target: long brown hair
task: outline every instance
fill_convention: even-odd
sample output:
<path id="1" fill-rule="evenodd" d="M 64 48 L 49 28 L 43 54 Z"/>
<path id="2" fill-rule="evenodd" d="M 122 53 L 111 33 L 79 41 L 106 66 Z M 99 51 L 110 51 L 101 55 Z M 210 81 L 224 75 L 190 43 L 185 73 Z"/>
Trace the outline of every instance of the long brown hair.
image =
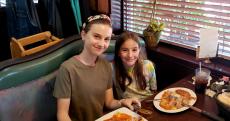
<path id="1" fill-rule="evenodd" d="M 124 31 L 116 41 L 115 48 L 115 54 L 114 58 L 115 70 L 115 76 L 116 80 L 119 84 L 122 90 L 125 91 L 126 89 L 126 79 L 128 79 L 128 85 L 130 85 L 131 84 L 133 80 L 132 79 L 128 74 L 128 73 L 125 68 L 119 55 L 119 53 L 120 49 L 124 42 L 130 39 L 138 43 L 139 49 L 141 46 L 138 36 L 134 33 L 126 31 L 125 33 Z M 143 60 L 140 55 L 139 56 L 134 66 L 133 71 L 133 77 L 138 83 L 138 87 L 143 90 L 146 88 L 146 82 L 145 78 L 143 74 Z"/>

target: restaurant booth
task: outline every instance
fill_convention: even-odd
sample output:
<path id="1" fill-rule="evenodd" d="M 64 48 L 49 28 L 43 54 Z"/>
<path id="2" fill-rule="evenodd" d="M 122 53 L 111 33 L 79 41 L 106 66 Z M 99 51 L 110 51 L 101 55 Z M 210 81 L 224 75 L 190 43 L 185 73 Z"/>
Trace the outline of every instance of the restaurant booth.
<path id="1" fill-rule="evenodd" d="M 79 35 L 76 35 L 66 38 L 58 43 L 39 52 L 26 56 L 18 58 L 9 59 L 0 63 L 0 121 L 56 121 L 56 99 L 53 95 L 53 89 L 55 80 L 56 72 L 62 62 L 63 62 L 74 55 L 80 53 L 83 47 L 83 43 Z M 104 53 L 102 56 L 109 61 L 113 61 L 113 54 L 115 45 L 114 40 L 119 36 L 113 36 L 108 49 Z M 143 55 L 146 55 L 144 49 L 145 44 L 143 40 L 141 40 L 143 51 L 142 50 Z"/>
<path id="2" fill-rule="evenodd" d="M 19 58 L 10 59 L 0 63 L 0 121 L 13 121 L 15 120 L 22 121 L 32 120 L 35 121 L 49 121 L 56 120 L 56 100 L 52 95 L 56 72 L 62 62 L 81 51 L 83 44 L 79 35 L 75 35 L 65 39 L 57 44 L 37 53 Z M 158 80 L 158 91 L 169 88 L 179 87 L 183 87 L 194 90 L 194 85 L 192 84 L 193 68 L 197 67 L 198 62 L 194 57 L 186 58 L 192 60 L 189 62 L 182 60 L 183 54 L 177 51 L 164 48 L 164 44 L 155 49 L 157 50 L 145 50 L 145 43 L 141 36 L 142 42 L 142 54 L 145 55 L 155 63 Z M 158 110 L 154 107 L 152 102 L 146 101 L 142 101 L 142 108 L 152 111 L 152 115 L 143 116 L 151 121 L 152 120 L 163 121 L 171 119 L 181 121 L 187 118 L 198 121 L 208 121 L 212 119 L 205 117 L 199 113 L 192 110 L 188 110 L 174 114 L 170 113 L 164 113 Z M 197 94 L 197 99 L 195 106 L 217 116 L 218 112 L 218 108 L 214 99 L 203 94 Z M 118 36 L 114 36 L 111 41 L 109 48 L 103 55 L 108 61 L 113 61 L 114 41 Z M 214 67 L 205 65 L 204 66 L 211 68 L 213 73 L 218 66 L 218 65 Z M 177 70 L 173 72 L 174 68 L 165 68 L 165 66 L 172 67 L 176 66 Z M 146 99 L 151 101 L 155 95 Z M 178 57 L 172 56 L 173 54 L 179 55 Z M 186 65 L 187 65 L 191 65 L 188 69 Z M 222 71 L 225 73 L 226 69 Z M 170 74 L 169 71 L 173 71 Z M 215 79 L 214 75 L 212 75 Z"/>
<path id="3" fill-rule="evenodd" d="M 75 34 L 79 34 L 80 31 L 76 29 L 75 20 L 71 9 L 68 7 L 69 12 L 62 11 L 63 27 L 64 36 L 60 36 L 63 40 L 54 45 L 36 53 L 22 57 L 5 60 L 0 62 L 0 121 L 56 121 L 56 100 L 53 96 L 53 91 L 56 73 L 61 63 L 76 54 L 80 53 L 83 44 L 79 35 L 73 35 Z M 147 58 L 153 62 L 156 70 L 157 86 L 157 93 L 147 99 L 149 101 L 142 101 L 142 108 L 151 111 L 151 115 L 140 114 L 146 119 L 150 121 L 211 121 L 218 116 L 223 117 L 220 113 L 217 105 L 215 99 L 204 94 L 196 94 L 197 99 L 193 106 L 210 113 L 210 116 L 205 116 L 196 111 L 192 110 L 188 107 L 184 110 L 179 112 L 164 112 L 157 109 L 153 104 L 153 100 L 156 95 L 163 90 L 178 87 L 187 88 L 195 92 L 193 82 L 194 70 L 199 67 L 199 63 L 202 62 L 202 67 L 209 69 L 211 72 L 212 82 L 217 81 L 224 75 L 230 77 L 230 60 L 219 57 L 213 58 L 211 59 L 212 63 L 205 63 L 196 58 L 196 51 L 182 46 L 178 46 L 178 44 L 162 41 L 155 48 L 151 49 L 145 48 L 145 40 L 142 34 L 139 35 L 142 42 L 142 53 Z M 113 60 L 114 42 L 119 34 L 129 27 L 133 27 L 129 24 L 129 20 L 132 21 L 131 17 L 124 18 L 129 15 L 135 17 L 128 9 L 125 12 L 123 1 L 111 0 L 100 0 L 93 3 L 95 6 L 87 6 L 87 0 L 80 0 L 80 4 L 84 4 L 84 8 L 81 8 L 83 14 L 82 18 L 86 19 L 86 16 L 89 16 L 89 8 L 93 10 L 93 14 L 102 13 L 108 14 L 114 21 L 113 26 L 114 34 L 117 34 L 113 38 L 107 51 L 102 56 L 111 62 Z M 3 12 L 3 7 L 0 10 L 0 34 L 3 40 L 7 40 L 8 38 L 6 30 L 6 16 Z M 9 45 L 8 41 L 1 41 L 1 47 L 0 49 L 4 58 L 9 57 L 11 51 L 6 47 Z M 138 26 L 144 26 L 142 23 L 148 23 L 142 17 L 141 20 L 137 20 L 134 22 L 130 22 L 132 24 L 136 22 L 143 22 Z M 167 15 L 172 15 L 169 18 L 174 15 L 173 12 L 165 10 L 157 10 L 163 12 L 165 11 Z M 190 2 L 178 1 L 175 3 L 180 3 L 192 5 L 199 4 L 195 3 L 189 4 Z M 61 0 L 63 10 L 67 10 L 66 5 L 63 4 L 66 0 Z M 43 9 L 39 9 L 38 5 L 38 12 L 43 13 Z M 130 1 L 133 3 L 137 3 L 140 1 Z M 169 8 L 172 9 L 177 7 L 174 6 Z M 105 111 L 106 114 L 112 111 Z M 166 2 L 168 1 L 162 0 L 161 2 Z M 161 6 L 166 6 L 166 4 L 164 5 L 158 4 Z M 149 8 L 150 13 L 153 11 Z M 92 4 L 93 0 L 89 0 Z M 230 15 L 226 12 L 226 16 Z M 145 8 L 142 11 L 148 10 Z M 186 23 L 190 24 L 190 22 L 183 22 Z M 223 4 L 225 1 L 221 1 Z M 143 2 L 139 2 L 142 3 L 148 5 Z M 222 8 L 228 8 L 229 6 Z M 176 25 L 180 25 L 177 22 Z M 180 28 L 176 28 L 177 31 Z"/>

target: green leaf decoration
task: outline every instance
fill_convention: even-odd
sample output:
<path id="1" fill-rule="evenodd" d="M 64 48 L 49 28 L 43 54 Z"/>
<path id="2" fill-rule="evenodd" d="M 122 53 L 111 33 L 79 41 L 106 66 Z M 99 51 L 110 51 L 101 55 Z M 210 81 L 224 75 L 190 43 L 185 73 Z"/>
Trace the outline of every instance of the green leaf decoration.
<path id="1" fill-rule="evenodd" d="M 156 32 L 163 31 L 163 30 L 165 26 L 165 24 L 161 22 L 157 22 L 156 20 L 151 20 L 150 25 L 149 24 L 148 29 L 151 29 L 151 31 Z"/>

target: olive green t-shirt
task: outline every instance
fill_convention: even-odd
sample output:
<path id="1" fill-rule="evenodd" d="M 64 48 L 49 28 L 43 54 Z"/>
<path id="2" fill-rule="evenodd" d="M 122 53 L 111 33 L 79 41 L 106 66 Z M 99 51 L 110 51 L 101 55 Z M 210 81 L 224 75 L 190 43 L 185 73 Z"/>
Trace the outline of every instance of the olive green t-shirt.
<path id="1" fill-rule="evenodd" d="M 96 65 L 92 67 L 93 66 L 87 66 L 83 64 L 78 60 L 73 57 L 63 63 L 60 68 L 57 75 L 53 95 L 57 98 L 69 98 L 71 99 L 70 103 L 69 114 L 72 120 L 75 121 L 93 121 L 101 116 L 102 116 L 105 96 L 105 91 L 108 89 L 112 88 L 112 72 L 110 64 L 105 60 L 99 57 L 96 62 Z"/>

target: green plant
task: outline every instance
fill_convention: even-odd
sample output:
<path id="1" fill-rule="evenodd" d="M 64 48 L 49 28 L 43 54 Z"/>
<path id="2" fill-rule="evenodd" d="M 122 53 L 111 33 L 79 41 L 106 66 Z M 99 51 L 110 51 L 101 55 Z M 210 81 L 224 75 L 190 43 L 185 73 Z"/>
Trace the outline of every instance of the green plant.
<path id="1" fill-rule="evenodd" d="M 151 20 L 151 21 L 147 28 L 147 31 L 150 32 L 156 33 L 157 32 L 163 31 L 163 30 L 165 26 L 165 24 L 161 22 L 158 22 L 154 20 Z"/>
<path id="2" fill-rule="evenodd" d="M 165 24 L 156 20 L 155 21 L 156 9 L 157 0 L 154 0 L 152 5 L 153 5 L 152 13 L 150 18 L 150 22 L 147 28 L 147 31 L 155 33 L 163 31 Z"/>
<path id="3" fill-rule="evenodd" d="M 158 44 L 160 40 L 161 32 L 163 31 L 165 24 L 162 22 L 157 21 L 155 18 L 156 12 L 156 8 L 157 0 L 154 0 L 153 2 L 153 6 L 152 13 L 150 19 L 150 21 L 146 29 L 144 29 L 143 33 L 146 43 L 147 48 L 152 49 L 154 49 Z"/>

